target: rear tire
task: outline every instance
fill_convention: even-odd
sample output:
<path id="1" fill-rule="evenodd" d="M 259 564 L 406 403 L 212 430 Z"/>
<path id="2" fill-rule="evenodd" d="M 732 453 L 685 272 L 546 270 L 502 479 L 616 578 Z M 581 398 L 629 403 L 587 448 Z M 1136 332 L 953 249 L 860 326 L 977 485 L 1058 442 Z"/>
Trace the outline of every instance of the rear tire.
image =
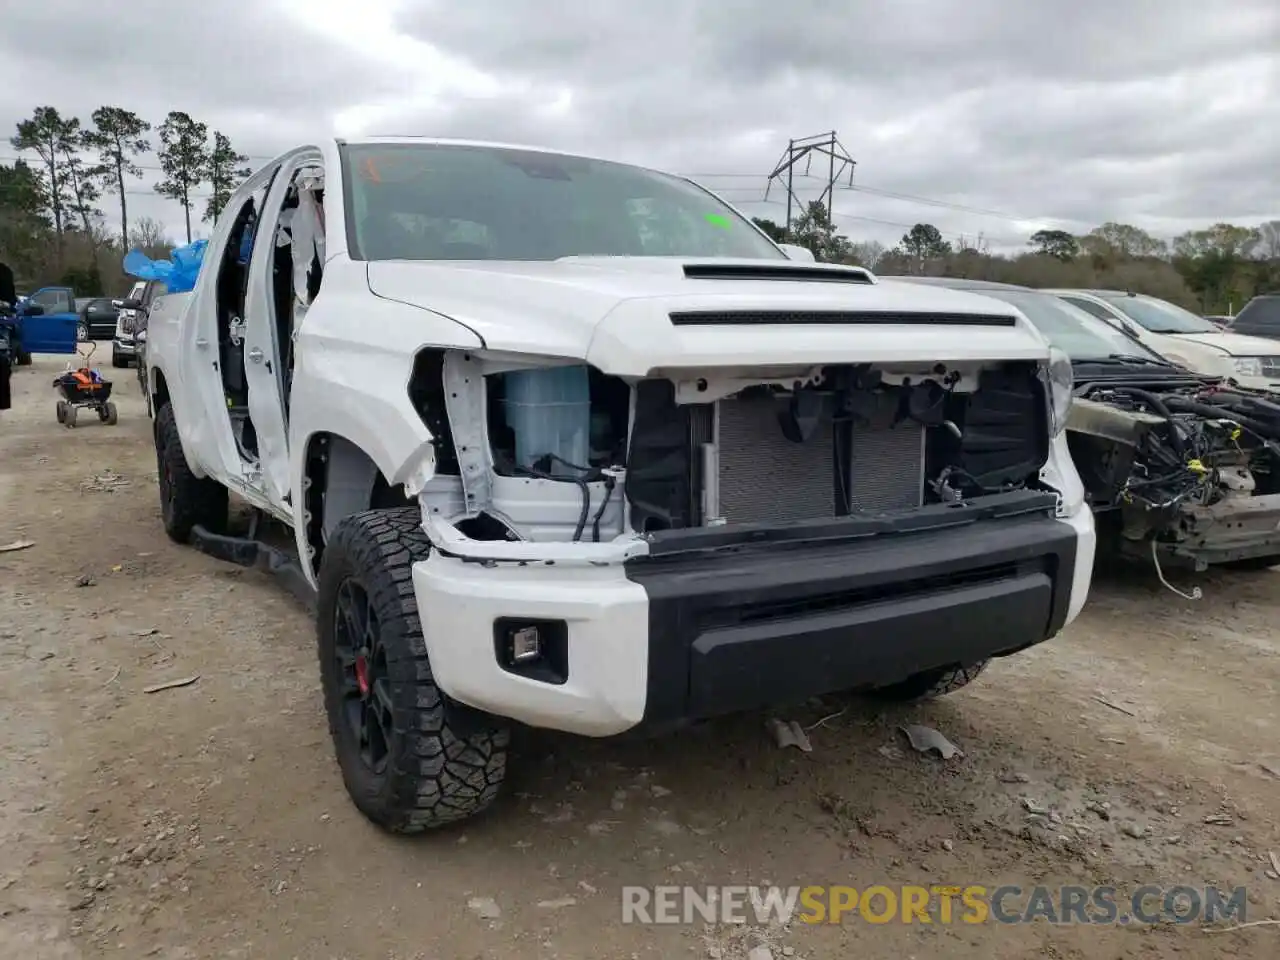
<path id="1" fill-rule="evenodd" d="M 83 322 L 77 323 L 76 332 L 78 342 L 88 342 L 90 339 L 90 333 L 88 325 Z"/>
<path id="2" fill-rule="evenodd" d="M 931 700 L 954 692 L 966 686 L 978 677 L 986 667 L 990 660 L 984 660 L 966 667 L 953 666 L 917 673 L 898 683 L 872 690 L 869 694 L 870 698 L 903 703 L 907 703 Z"/>
<path id="3" fill-rule="evenodd" d="M 27 352 L 19 352 L 17 356 L 17 363 L 21 366 L 30 366 L 33 361 L 32 355 Z"/>
<path id="4" fill-rule="evenodd" d="M 191 471 L 182 448 L 180 436 L 171 405 L 166 403 L 159 411 L 155 424 L 155 439 L 163 525 L 171 540 L 184 544 L 189 542 L 192 529 L 199 524 L 215 534 L 225 531 L 229 510 L 228 490 L 210 478 L 199 478 Z"/>
<path id="5" fill-rule="evenodd" d="M 114 350 L 113 349 L 112 358 L 112 366 L 116 368 L 125 368 L 129 366 L 129 358 Z"/>
<path id="6" fill-rule="evenodd" d="M 104 424 L 111 426 L 118 424 L 118 412 L 114 403 L 107 401 L 100 413 L 100 417 Z"/>
<path id="7" fill-rule="evenodd" d="M 77 423 L 77 408 L 73 405 L 68 403 L 65 410 L 63 421 L 64 425 L 69 428 L 74 428 Z"/>
<path id="8" fill-rule="evenodd" d="M 417 507 L 367 511 L 343 519 L 325 546 L 318 577 L 317 645 L 326 709 L 337 759 L 351 800 L 366 818 L 391 833 L 417 833 L 465 820 L 487 810 L 497 797 L 504 777 L 510 732 L 499 720 L 494 727 L 465 735 L 452 730 L 442 694 L 433 680 L 411 578 L 411 565 L 428 554 L 431 546 L 421 527 L 421 513 Z"/>
<path id="9" fill-rule="evenodd" d="M 64 423 L 66 419 L 67 404 L 65 401 L 59 400 L 56 405 L 56 414 L 57 422 L 60 424 Z"/>

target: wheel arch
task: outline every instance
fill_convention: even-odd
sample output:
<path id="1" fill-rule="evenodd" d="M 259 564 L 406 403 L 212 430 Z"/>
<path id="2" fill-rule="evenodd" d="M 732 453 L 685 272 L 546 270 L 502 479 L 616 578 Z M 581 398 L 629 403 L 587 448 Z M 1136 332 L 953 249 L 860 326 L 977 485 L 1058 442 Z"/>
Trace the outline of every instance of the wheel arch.
<path id="1" fill-rule="evenodd" d="M 171 396 L 167 380 L 162 369 L 154 367 L 149 371 L 148 385 L 153 411 L 157 411 L 163 406 L 171 402 Z"/>
<path id="2" fill-rule="evenodd" d="M 325 543 L 342 520 L 356 513 L 371 509 L 384 509 L 412 505 L 415 501 L 406 494 L 402 483 L 394 483 L 387 477 L 392 471 L 378 463 L 372 454 L 342 434 L 329 431 L 316 431 L 306 439 L 302 461 L 302 481 L 298 486 L 301 501 L 294 505 L 299 550 L 308 578 L 316 582 Z"/>

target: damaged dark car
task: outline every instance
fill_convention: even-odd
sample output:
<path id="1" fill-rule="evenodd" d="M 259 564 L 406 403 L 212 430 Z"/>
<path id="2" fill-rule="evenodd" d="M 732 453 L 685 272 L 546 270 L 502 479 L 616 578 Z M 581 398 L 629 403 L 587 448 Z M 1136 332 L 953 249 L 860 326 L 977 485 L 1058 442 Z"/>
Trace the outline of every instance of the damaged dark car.
<path id="1" fill-rule="evenodd" d="M 889 280 L 943 285 L 995 298 L 1018 308 L 1052 344 L 1071 356 L 1074 379 L 1073 407 L 1067 423 L 1069 449 L 1097 518 L 1100 549 L 1146 558 L 1157 565 L 1169 561 L 1203 570 L 1213 564 L 1254 570 L 1280 564 L 1280 396 L 1241 387 L 1230 379 L 1200 375 L 1170 362 L 1128 336 L 1054 296 L 1026 287 L 953 278 L 885 277 Z"/>

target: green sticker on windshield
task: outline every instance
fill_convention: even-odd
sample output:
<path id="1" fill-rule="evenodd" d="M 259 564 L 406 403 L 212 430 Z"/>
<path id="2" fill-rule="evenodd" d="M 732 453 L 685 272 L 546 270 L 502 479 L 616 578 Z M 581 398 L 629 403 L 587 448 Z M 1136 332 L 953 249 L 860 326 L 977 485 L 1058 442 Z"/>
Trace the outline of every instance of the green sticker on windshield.
<path id="1" fill-rule="evenodd" d="M 730 229 L 730 222 L 728 218 L 722 215 L 713 213 L 708 213 L 704 215 L 704 219 L 710 224 L 721 229 Z"/>

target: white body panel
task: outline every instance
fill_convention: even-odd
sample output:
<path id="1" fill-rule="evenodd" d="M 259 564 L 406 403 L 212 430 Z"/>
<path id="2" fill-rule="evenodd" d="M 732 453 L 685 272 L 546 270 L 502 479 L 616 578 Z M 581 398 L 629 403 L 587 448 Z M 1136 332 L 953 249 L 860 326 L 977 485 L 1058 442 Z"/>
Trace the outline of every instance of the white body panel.
<path id="1" fill-rule="evenodd" d="M 967 294 L 882 281 L 869 285 L 774 281 L 703 281 L 691 291 L 679 258 L 574 258 L 546 263 L 460 262 L 379 262 L 368 264 L 368 285 L 379 297 L 446 315 L 475 333 L 489 351 L 584 359 L 607 374 L 643 376 L 654 370 L 771 364 L 1002 359 L 1035 359 L 1045 356 L 1045 345 L 1035 328 L 1019 315 L 1017 328 L 930 326 L 924 338 L 919 325 L 876 325 L 873 334 L 858 335 L 845 326 L 828 325 L 749 327 L 673 327 L 666 316 L 673 311 L 797 310 L 893 311 L 1016 314 L 1008 305 Z"/>

